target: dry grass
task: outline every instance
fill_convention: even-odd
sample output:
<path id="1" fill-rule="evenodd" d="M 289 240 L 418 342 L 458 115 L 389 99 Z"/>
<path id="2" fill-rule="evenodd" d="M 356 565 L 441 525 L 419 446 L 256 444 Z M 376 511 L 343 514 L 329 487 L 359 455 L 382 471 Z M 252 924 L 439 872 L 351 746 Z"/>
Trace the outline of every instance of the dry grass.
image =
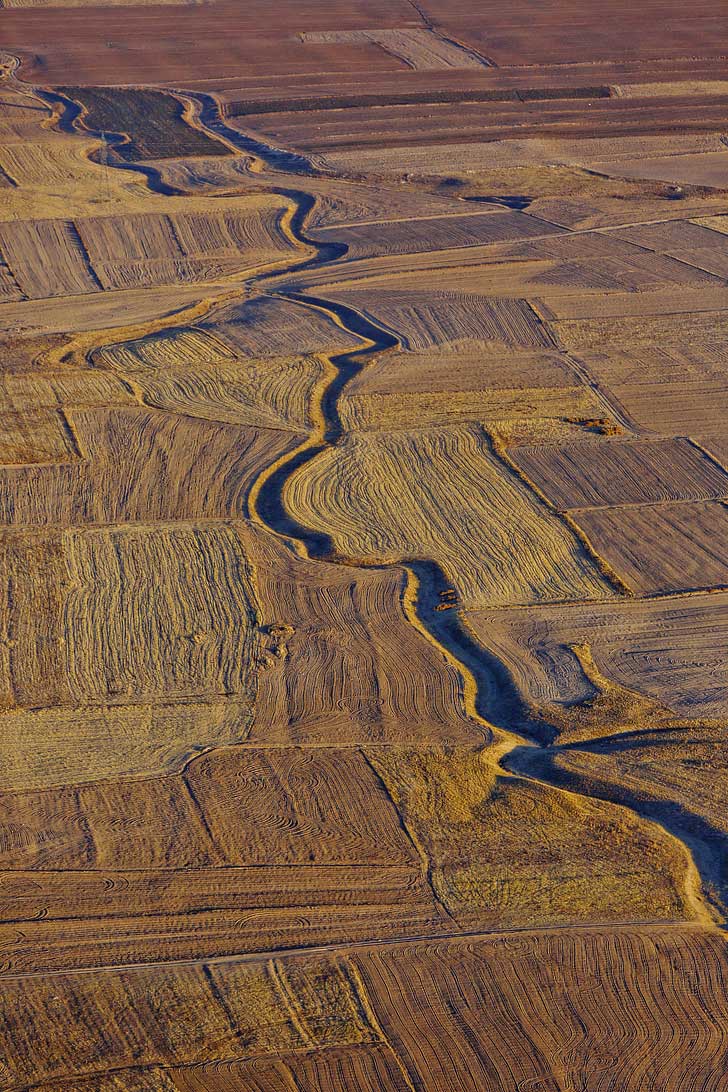
<path id="1" fill-rule="evenodd" d="M 360 180 L 356 185 L 331 177 L 312 177 L 306 181 L 310 191 L 316 198 L 316 205 L 310 214 L 311 229 L 320 229 L 336 226 L 349 226 L 369 222 L 393 222 L 419 217 L 454 215 L 473 212 L 458 201 L 445 196 L 436 196 L 416 191 L 413 187 L 396 185 L 389 187 Z"/>
<path id="2" fill-rule="evenodd" d="M 309 32 L 302 35 L 304 42 L 331 44 L 369 42 L 379 46 L 387 52 L 405 61 L 408 66 L 414 69 L 436 70 L 441 69 L 481 68 L 485 65 L 476 55 L 450 41 L 441 39 L 430 29 L 397 29 Z"/>
<path id="3" fill-rule="evenodd" d="M 215 742 L 228 743 L 245 736 L 255 690 L 254 664 L 259 643 L 249 567 L 239 539 L 228 525 L 160 526 L 41 534 L 5 532 L 1 546 L 5 592 L 0 610 L 4 637 L 1 675 L 4 731 L 3 784 L 33 786 L 88 780 L 115 773 L 170 769 L 180 765 L 191 751 Z"/>
<path id="4" fill-rule="evenodd" d="M 573 515 L 599 552 L 640 595 L 723 587 L 728 585 L 728 568 L 722 546 L 728 523 L 728 510 L 723 503 L 687 503 L 577 512 Z"/>
<path id="5" fill-rule="evenodd" d="M 0 938 L 10 940 L 21 922 L 24 933 L 23 948 L 7 954 L 2 971 L 21 974 L 94 969 L 118 965 L 201 959 L 246 953 L 259 953 L 330 944 L 339 946 L 406 935 L 433 935 L 443 930 L 443 917 L 434 904 L 431 892 L 415 870 L 354 866 L 348 868 L 303 866 L 294 870 L 269 865 L 257 869 L 213 868 L 175 873 L 136 871 L 128 881 L 126 873 L 109 873 L 105 889 L 86 872 L 66 874 L 63 879 L 38 871 L 10 879 L 13 897 L 25 907 L 8 925 L 0 921 Z M 298 997 L 300 978 L 286 990 L 288 1008 L 304 1007 L 309 998 Z M 341 1018 L 342 1034 L 353 1022 L 346 1011 Z M 78 895 L 84 896 L 84 912 L 78 913 Z M 37 898 L 39 883 L 46 894 L 44 901 Z M 323 1025 L 327 1018 L 325 1011 L 315 1018 Z M 312 1044 L 313 1037 L 304 1033 L 301 1039 Z M 275 1039 L 266 1052 L 275 1053 Z"/>
<path id="6" fill-rule="evenodd" d="M 62 624 L 67 637 L 65 663 L 71 700 L 83 704 L 103 701 L 250 695 L 253 687 L 252 666 L 256 647 L 254 602 L 249 564 L 234 529 L 226 525 L 156 527 L 74 531 L 63 537 L 63 550 L 68 573 Z"/>
<path id="7" fill-rule="evenodd" d="M 238 743 L 247 737 L 251 718 L 250 701 L 216 701 L 146 704 L 105 705 L 9 711 L 0 713 L 4 743 L 0 763 L 0 789 L 10 791 L 64 784 L 76 784 L 117 776 L 145 775 L 181 768 L 193 753 L 208 747 Z M 13 844 L 13 858 L 20 853 L 20 845 Z M 37 697 L 44 697 L 35 687 Z"/>
<path id="8" fill-rule="evenodd" d="M 364 313 L 397 333 L 404 348 L 416 351 L 430 350 L 435 346 L 441 351 L 482 342 L 493 342 L 519 350 L 536 350 L 552 347 L 552 342 L 533 310 L 522 300 L 484 296 L 445 290 L 427 293 L 392 289 L 337 289 L 330 293 L 333 298 Z"/>
<path id="9" fill-rule="evenodd" d="M 138 1066 L 186 1064 L 209 1060 L 235 1058 L 377 1040 L 379 1035 L 368 1023 L 358 1002 L 356 986 L 344 960 L 309 964 L 251 963 L 219 963 L 206 969 L 203 965 L 99 972 L 99 976 L 64 974 L 50 987 L 40 979 L 12 983 L 8 996 L 14 1000 L 4 1034 L 14 1047 L 6 1062 L 3 1077 L 7 1089 L 23 1083 L 84 1077 L 125 1066 L 132 1050 Z M 70 1004 L 87 1013 L 86 1032 L 72 1041 L 62 1035 L 65 1006 L 52 1002 L 60 991 Z M 291 1001 L 294 987 L 299 997 Z"/>
<path id="10" fill-rule="evenodd" d="M 600 343 L 596 349 L 579 349 L 578 357 L 602 388 L 608 388 L 640 430 L 667 437 L 713 435 L 719 445 L 728 403 L 721 363 L 724 353 L 724 342 L 718 322 L 711 327 L 710 320 L 701 322 L 702 315 L 691 315 L 689 332 L 686 327 L 686 317 L 680 314 L 672 322 L 675 340 L 670 342 L 661 334 L 653 342 L 646 337 L 615 345 Z M 682 322 L 682 335 L 678 336 L 677 323 Z"/>
<path id="11" fill-rule="evenodd" d="M 96 354 L 95 360 L 99 367 L 112 370 L 150 406 L 169 413 L 207 420 L 302 432 L 314 427 L 310 410 L 316 388 L 326 375 L 326 365 L 321 359 L 311 356 L 296 359 L 276 358 L 255 359 L 243 356 L 237 346 L 227 343 L 210 329 L 189 327 L 111 347 Z"/>
<path id="12" fill-rule="evenodd" d="M 709 185 L 689 184 L 689 178 L 681 179 L 685 184 L 679 187 L 667 175 L 665 181 L 643 177 L 637 169 L 634 178 L 619 177 L 619 166 L 613 173 L 607 165 L 595 163 L 593 168 L 536 163 L 529 165 L 456 172 L 449 176 L 418 176 L 410 180 L 412 184 L 429 192 L 469 199 L 525 198 L 528 202 L 528 213 L 555 224 L 570 228 L 593 228 L 653 218 L 699 215 L 701 210 L 723 207 L 724 197 Z M 675 156 L 667 160 L 676 163 Z M 652 160 L 643 160 L 645 166 Z"/>
<path id="13" fill-rule="evenodd" d="M 472 421 L 496 423 L 502 432 L 509 428 L 531 430 L 575 421 L 592 419 L 606 408 L 595 391 L 583 384 L 568 362 L 556 353 L 541 351 L 504 353 L 497 345 L 462 342 L 458 351 L 446 354 L 435 348 L 416 353 L 404 352 L 386 353 L 365 368 L 347 384 L 339 403 L 340 417 L 348 431 L 365 430 L 387 431 Z"/>
<path id="14" fill-rule="evenodd" d="M 11 466 L 70 462 L 79 456 L 75 445 L 72 432 L 69 428 L 63 414 L 51 410 L 29 411 L 23 411 L 0 413 L 0 465 Z"/>
<path id="15" fill-rule="evenodd" d="M 670 315 L 723 310 L 728 306 L 728 291 L 721 285 L 710 288 L 656 288 L 648 293 L 639 292 L 609 293 L 587 292 L 580 294 L 556 295 L 548 294 L 535 301 L 534 306 L 544 319 L 551 320 L 620 317 L 631 315 L 652 316 L 663 314 Z"/>
<path id="16" fill-rule="evenodd" d="M 437 558 L 467 604 L 509 604 L 554 599 L 586 598 L 608 594 L 608 589 L 591 560 L 564 526 L 493 454 L 479 428 L 459 428 L 378 434 L 359 433 L 322 455 L 291 477 L 285 501 L 304 524 L 319 527 L 331 534 L 338 553 L 365 559 Z"/>
<path id="17" fill-rule="evenodd" d="M 361 339 L 337 325 L 327 314 L 284 299 L 267 297 L 257 297 L 221 309 L 202 326 L 225 340 L 244 356 L 275 356 L 308 354 L 325 351 L 332 352 L 349 349 L 358 345 Z"/>
<path id="18" fill-rule="evenodd" d="M 726 785 L 725 774 L 728 758 L 725 732 L 719 727 L 697 728 L 689 732 L 677 730 L 645 731 L 633 739 L 589 744 L 556 754 L 553 760 L 557 769 L 579 778 L 586 785 L 595 781 L 608 783 L 642 801 L 657 801 L 670 807 L 678 803 L 685 813 L 703 821 L 720 836 L 728 834 L 726 827 Z"/>
<path id="19" fill-rule="evenodd" d="M 72 358 L 78 367 L 86 367 L 86 352 L 98 348 L 99 344 L 136 336 L 152 327 L 156 329 L 179 324 L 187 318 L 191 321 L 208 311 L 219 298 L 230 294 L 229 284 L 218 283 L 204 286 L 188 285 L 122 290 L 112 293 L 100 293 L 70 297 L 50 297 L 41 301 L 29 300 L 5 304 L 3 314 L 7 322 L 11 347 L 10 358 L 17 356 L 20 345 L 27 344 L 40 349 L 35 359 L 25 362 L 34 366 L 40 363 L 55 371 L 59 363 L 68 364 Z"/>
<path id="20" fill-rule="evenodd" d="M 572 352 L 623 350 L 678 347 L 685 342 L 697 347 L 704 343 L 724 342 L 728 325 L 728 316 L 725 311 L 696 313 L 690 317 L 690 338 L 686 338 L 685 319 L 681 314 L 666 316 L 627 316 L 613 319 L 573 320 L 563 320 L 550 324 L 561 348 Z"/>
<path id="21" fill-rule="evenodd" d="M 3 146 L 0 150 L 0 170 L 15 184 L 3 191 L 4 200 L 0 209 L 0 222 L 31 221 L 37 218 L 59 218 L 133 207 L 150 199 L 142 178 L 128 171 L 116 170 L 107 173 L 103 166 L 92 161 L 88 156 L 100 147 L 99 140 L 86 136 L 62 133 L 48 128 L 51 116 L 48 108 L 41 100 L 22 96 L 27 106 L 13 109 L 3 135 Z"/>
<path id="22" fill-rule="evenodd" d="M 414 742 L 422 737 L 443 742 L 473 742 L 481 737 L 481 728 L 467 717 L 462 680 L 458 672 L 411 622 L 406 602 L 411 596 L 403 571 L 369 570 L 304 561 L 263 533 L 246 540 L 246 549 L 252 551 L 258 607 L 263 631 L 265 669 L 260 673 L 252 738 L 258 743 L 305 744 L 384 742 Z"/>
<path id="23" fill-rule="evenodd" d="M 720 1092 L 728 1064 L 725 944 L 704 926 L 723 901 L 728 595 L 720 544 L 726 476 L 725 116 L 715 0 L 685 11 L 585 4 L 476 13 L 466 0 L 301 2 L 195 5 L 67 6 L 37 0 L 38 10 L 3 11 L 5 45 L 21 54 L 23 79 L 72 84 L 91 127 L 129 136 L 106 169 L 98 139 L 58 131 L 59 118 L 5 60 L 0 98 L 0 296 L 5 324 L 0 372 L 0 817 L 0 1088 L 9 1092 L 397 1092 L 502 1089 Z M 180 87 L 219 95 L 229 125 L 343 170 L 294 175 L 208 138 Z M 392 333 L 397 349 L 359 355 L 360 372 L 335 355 L 374 344 L 347 330 L 346 306 Z M 115 160 L 143 158 L 178 195 L 167 197 Z M 438 563 L 443 583 L 407 570 L 409 560 Z M 526 746 L 518 730 L 554 744 Z"/>
<path id="24" fill-rule="evenodd" d="M 108 215 L 65 220 L 17 221 L 0 225 L 0 250 L 24 299 L 71 295 L 187 281 L 215 281 L 257 266 L 275 263 L 296 247 L 280 224 L 287 205 L 261 198 L 249 198 L 221 212 L 218 203 L 209 212 L 199 205 L 199 213 L 150 213 L 129 216 Z"/>
<path id="25" fill-rule="evenodd" d="M 373 758 L 407 825 L 423 848 L 430 862 L 435 890 L 457 922 L 468 927 L 519 926 L 559 921 L 665 919 L 690 915 L 682 893 L 684 863 L 672 844 L 626 811 L 515 777 L 503 777 L 486 752 L 455 751 L 389 751 Z"/>
<path id="26" fill-rule="evenodd" d="M 233 425 L 137 407 L 79 409 L 68 415 L 82 458 L 71 464 L 0 468 L 0 518 L 4 524 L 27 526 L 72 526 L 103 523 L 235 518 L 243 514 L 246 497 L 264 463 L 272 462 L 297 446 L 298 435 L 288 430 Z"/>
<path id="27" fill-rule="evenodd" d="M 454 392 L 411 393 L 404 396 L 380 394 L 347 397 L 342 406 L 341 419 L 348 431 L 383 431 L 439 426 L 444 427 L 455 422 L 473 422 L 495 423 L 502 428 L 507 428 L 509 423 L 528 423 L 529 428 L 537 428 L 539 422 L 563 422 L 566 416 L 572 422 L 593 420 L 593 414 L 604 408 L 593 392 L 582 385 L 564 388 L 466 391 Z"/>
<path id="28" fill-rule="evenodd" d="M 705 1082 L 723 1062 L 724 958 L 720 939 L 700 928 L 669 928 L 584 929 L 528 936 L 430 942 L 357 953 L 353 959 L 282 960 L 268 964 L 221 962 L 208 968 L 148 969 L 56 978 L 52 987 L 38 979 L 8 986 L 13 1001 L 7 1033 L 17 1036 L 4 1075 L 8 1089 L 28 1079 L 68 1082 L 72 1073 L 78 1087 L 107 1088 L 98 1050 L 102 1041 L 111 1067 L 133 1040 L 137 1063 L 126 1089 L 164 1088 L 163 1079 L 147 1086 L 160 1064 L 175 1077 L 175 1087 L 196 1089 L 191 1083 L 178 1085 L 175 1066 L 192 1065 L 184 1079 L 223 1072 L 253 1088 L 277 1089 L 274 1077 L 309 1072 L 322 1081 L 349 1072 L 400 1073 L 387 1087 L 401 1089 L 401 1073 L 426 1074 L 431 1083 L 456 1076 L 472 1092 L 496 1074 L 520 1073 L 523 1079 L 569 1079 L 590 1064 L 597 1035 L 601 1057 L 629 1088 L 644 1066 L 677 1090 L 683 1079 Z M 50 991 L 90 1013 L 85 1039 L 66 1045 L 62 1037 L 62 1015 L 51 1002 Z M 664 1022 L 668 1009 L 673 1047 L 669 1052 L 655 1048 Z M 38 1040 L 26 1034 L 30 1018 L 52 1050 L 40 1056 Z M 355 1062 L 356 1043 L 379 1059 Z M 605 1024 L 604 1010 L 620 1014 Z M 395 1044 L 400 1058 L 391 1057 L 389 1043 Z"/>
<path id="29" fill-rule="evenodd" d="M 674 185 L 711 188 L 723 193 L 728 186 L 728 157 L 724 147 L 720 149 L 707 149 L 690 154 L 680 154 L 679 158 L 672 154 L 666 154 L 642 159 L 635 162 L 620 160 L 616 162 L 604 162 L 601 168 L 611 174 L 628 178 L 661 180 Z"/>
<path id="30" fill-rule="evenodd" d="M 375 866 L 417 864 L 417 857 L 400 825 L 398 815 L 378 778 L 359 750 L 290 747 L 281 749 L 250 748 L 205 756 L 193 764 L 187 778 L 226 863 L 233 865 L 298 864 L 369 864 Z"/>
<path id="31" fill-rule="evenodd" d="M 600 163 L 606 173 L 617 174 L 619 170 L 612 168 L 615 162 L 627 165 L 627 171 L 637 161 L 637 175 L 644 159 L 662 156 L 674 157 L 677 145 L 682 153 L 722 152 L 718 132 L 683 134 L 678 137 L 654 135 L 572 139 L 552 139 L 530 136 L 522 138 L 456 141 L 452 139 L 452 112 L 448 119 L 450 136 L 436 146 L 418 146 L 416 142 L 396 147 L 358 148 L 354 150 L 327 152 L 324 161 L 331 167 L 342 171 L 395 177 L 416 175 L 450 177 L 455 163 L 459 170 L 469 173 L 495 169 L 508 170 L 521 167 L 542 167 L 544 162 L 600 170 Z"/>
<path id="32" fill-rule="evenodd" d="M 565 650 L 573 656 L 591 692 L 579 702 L 562 706 L 551 704 L 537 711 L 537 716 L 547 719 L 549 724 L 557 729 L 559 740 L 570 743 L 625 731 L 639 731 L 645 726 L 668 724 L 674 720 L 674 714 L 658 701 L 648 697 L 603 675 L 596 663 L 589 643 L 573 643 Z"/>
<path id="33" fill-rule="evenodd" d="M 518 212 L 486 209 L 485 213 L 470 215 L 441 216 L 420 220 L 410 218 L 397 222 L 386 222 L 318 229 L 314 237 L 322 241 L 341 243 L 347 246 L 346 259 L 351 260 L 381 255 L 416 253 L 480 245 L 553 233 L 558 230 L 552 226 L 535 220 Z"/>

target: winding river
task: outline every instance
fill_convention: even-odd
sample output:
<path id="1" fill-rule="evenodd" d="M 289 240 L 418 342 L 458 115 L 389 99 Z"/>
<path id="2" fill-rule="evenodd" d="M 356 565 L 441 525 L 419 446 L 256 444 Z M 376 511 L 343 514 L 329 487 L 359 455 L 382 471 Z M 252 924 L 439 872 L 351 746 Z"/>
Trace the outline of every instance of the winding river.
<path id="1" fill-rule="evenodd" d="M 440 595 L 450 584 L 437 562 L 426 558 L 410 558 L 382 567 L 406 570 L 414 622 L 459 670 L 470 702 L 469 712 L 489 742 L 495 733 L 500 736 L 499 761 L 503 776 L 518 776 L 547 786 L 552 790 L 605 800 L 629 810 L 678 841 L 685 857 L 686 895 L 697 920 L 714 923 L 723 917 L 728 900 L 728 878 L 725 874 L 726 836 L 679 805 L 638 798 L 619 785 L 589 781 L 588 785 L 554 765 L 553 759 L 562 748 L 551 745 L 557 733 L 545 720 L 534 718 L 505 666 L 476 640 L 455 609 L 443 609 Z M 401 347 L 397 337 L 351 307 L 267 283 L 282 276 L 280 269 L 255 276 L 246 284 L 264 294 L 328 313 L 361 344 L 329 357 L 333 376 L 321 395 L 318 411 L 323 424 L 321 431 L 274 467 L 263 470 L 245 513 L 274 534 L 293 541 L 310 559 L 351 566 L 353 562 L 337 558 L 330 536 L 297 522 L 285 506 L 286 487 L 291 476 L 344 436 L 338 408 L 340 397 L 347 384 L 372 358 Z M 344 244 L 323 244 L 306 236 L 306 223 L 316 199 L 299 184 L 302 177 L 322 174 L 307 157 L 269 145 L 228 125 L 211 94 L 180 92 L 194 104 L 194 121 L 204 131 L 254 160 L 254 170 L 269 174 L 268 191 L 292 202 L 291 230 L 297 241 L 316 253 L 290 266 L 289 273 L 330 265 L 346 253 Z M 58 125 L 67 132 L 80 131 L 83 124 L 83 110 L 76 102 L 48 88 L 33 91 L 59 112 Z M 108 165 L 142 173 L 151 189 L 165 196 L 185 193 L 166 184 L 156 169 L 119 160 Z M 122 134 L 102 134 L 112 148 L 125 139 Z"/>

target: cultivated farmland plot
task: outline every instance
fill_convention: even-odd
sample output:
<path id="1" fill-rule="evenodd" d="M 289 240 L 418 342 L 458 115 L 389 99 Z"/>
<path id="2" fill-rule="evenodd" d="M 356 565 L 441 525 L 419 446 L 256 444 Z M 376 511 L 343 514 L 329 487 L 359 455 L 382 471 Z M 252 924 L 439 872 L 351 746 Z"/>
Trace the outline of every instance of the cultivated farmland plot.
<path id="1" fill-rule="evenodd" d="M 728 174 L 725 10 L 718 1 L 551 0 L 480 6 L 461 0 L 209 0 L 0 0 L 0 845 L 0 1092 L 724 1092 L 728 1067 L 726 768 L 728 764 Z"/>

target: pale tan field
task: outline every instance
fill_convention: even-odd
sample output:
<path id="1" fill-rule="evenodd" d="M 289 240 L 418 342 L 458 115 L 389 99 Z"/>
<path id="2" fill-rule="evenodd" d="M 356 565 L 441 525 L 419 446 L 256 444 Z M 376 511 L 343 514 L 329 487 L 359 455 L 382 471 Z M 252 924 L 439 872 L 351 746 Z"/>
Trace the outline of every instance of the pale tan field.
<path id="1" fill-rule="evenodd" d="M 304 42 L 332 44 L 356 42 L 372 43 L 379 46 L 392 55 L 403 60 L 410 68 L 432 70 L 454 68 L 479 68 L 488 65 L 477 54 L 453 42 L 438 36 L 430 29 L 396 30 L 385 29 L 380 31 L 343 31 L 311 32 L 301 35 Z"/>
<path id="2" fill-rule="evenodd" d="M 617 507 L 678 501 L 717 499 L 725 497 L 728 490 L 728 475 L 708 454 L 684 438 L 666 440 L 624 441 L 616 438 L 608 443 L 595 441 L 537 448 L 521 447 L 515 456 L 517 463 L 529 478 L 562 509 Z M 614 523 L 619 521 L 619 513 L 613 513 Z"/>
<path id="3" fill-rule="evenodd" d="M 595 391 L 583 383 L 578 371 L 562 356 L 548 350 L 503 353 L 496 344 L 490 346 L 464 341 L 456 351 L 444 354 L 437 348 L 415 352 L 389 353 L 374 362 L 350 381 L 340 400 L 339 412 L 348 430 L 386 431 L 477 420 L 503 431 L 518 428 L 535 431 L 540 428 L 567 429 L 609 413 L 609 408 Z"/>
<path id="4" fill-rule="evenodd" d="M 621 173 L 623 164 L 627 165 L 627 175 L 640 173 L 635 163 L 667 156 L 671 158 L 675 155 L 676 138 L 667 136 L 636 137 L 624 136 L 617 139 L 605 138 L 574 140 L 552 140 L 541 138 L 512 139 L 492 142 L 440 143 L 436 148 L 408 145 L 401 147 L 384 147 L 326 154 L 325 161 L 328 166 L 346 171 L 396 176 L 404 173 L 449 176 L 455 164 L 458 171 L 477 171 L 492 168 L 514 168 L 552 162 L 570 165 L 593 167 L 598 170 L 603 162 L 607 173 Z M 680 155 L 706 153 L 723 154 L 718 131 L 690 136 L 681 135 L 679 139 Z M 679 171 L 668 180 L 682 179 Z M 689 183 L 694 180 L 689 176 L 683 179 Z M 615 163 L 619 164 L 618 170 L 612 170 Z"/>
<path id="5" fill-rule="evenodd" d="M 130 2 L 0 0 L 0 533 L 0 1092 L 703 1092 L 722 1092 L 728 1070 L 725 779 L 728 702 L 728 372 L 725 16 L 719 4 L 525 3 L 480 12 L 464 0 Z"/>
<path id="6" fill-rule="evenodd" d="M 649 704 L 657 702 L 662 709 L 661 719 L 683 722 L 725 717 L 728 710 L 728 672 L 724 653 L 728 600 L 725 590 L 695 593 L 592 606 L 581 604 L 506 612 L 470 612 L 467 619 L 489 649 L 505 662 L 525 694 L 536 707 L 554 705 L 547 716 L 567 715 L 576 716 L 577 730 L 584 711 L 591 735 L 651 726 L 649 718 L 658 712 Z M 613 685 L 627 689 L 600 727 L 600 701 L 596 707 L 596 716 L 591 716 L 591 705 L 602 690 L 608 692 Z M 598 671 L 584 670 L 584 658 L 574 651 L 588 648 Z M 635 692 L 649 700 L 647 709 L 644 700 L 624 706 L 624 698 Z"/>
<path id="7" fill-rule="evenodd" d="M 726 531 L 728 508 L 722 503 L 684 503 L 621 509 L 603 508 L 572 512 L 573 517 L 586 533 L 597 550 L 638 594 L 647 595 L 724 587 L 728 586 L 728 568 L 722 544 Z"/>
<path id="8" fill-rule="evenodd" d="M 256 360 L 244 355 L 235 343 L 226 341 L 210 329 L 175 328 L 170 333 L 113 346 L 98 353 L 94 361 L 105 370 L 91 374 L 91 378 L 118 384 L 125 390 L 130 390 L 146 405 L 173 414 L 236 425 L 241 423 L 301 433 L 313 427 L 311 408 L 317 386 L 326 375 L 326 362 L 313 355 L 295 358 L 268 357 Z M 115 380 L 109 376 L 110 370 L 117 374 Z"/>
<path id="9" fill-rule="evenodd" d="M 150 213 L 129 218 L 110 215 L 72 220 L 16 221 L 0 225 L 0 250 L 23 299 L 40 299 L 56 295 L 71 295 L 192 281 L 213 281 L 259 266 L 272 265 L 294 246 L 279 225 L 285 207 L 256 202 L 221 212 L 217 203 L 209 213 L 201 205 L 197 214 L 179 216 Z"/>

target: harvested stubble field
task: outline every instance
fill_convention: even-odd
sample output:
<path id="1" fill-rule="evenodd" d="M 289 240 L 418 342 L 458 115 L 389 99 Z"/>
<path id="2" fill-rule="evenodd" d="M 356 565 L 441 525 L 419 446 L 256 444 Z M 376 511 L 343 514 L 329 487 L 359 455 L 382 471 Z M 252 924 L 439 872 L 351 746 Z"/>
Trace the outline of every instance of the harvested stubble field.
<path id="1" fill-rule="evenodd" d="M 17 221 L 0 224 L 0 250 L 10 278 L 17 286 L 20 299 L 38 299 L 175 283 L 212 281 L 278 262 L 296 248 L 281 223 L 288 206 L 253 199 L 221 211 L 219 202 L 180 214 L 144 213 L 127 217 L 114 215 L 66 220 Z"/>
<path id="2" fill-rule="evenodd" d="M 576 510 L 571 514 L 587 534 L 599 552 L 633 589 L 642 595 L 705 589 L 728 586 L 728 561 L 723 547 L 728 523 L 728 509 L 724 503 L 684 503 L 640 506 L 626 509 L 602 508 L 583 511 Z"/>
<path id="3" fill-rule="evenodd" d="M 725 18 L 720 3 L 518 2 L 482 12 L 464 0 L 250 1 L 0 0 L 0 432 L 0 1092 L 723 1092 L 728 1071 L 726 758 L 728 709 L 728 370 Z"/>
<path id="4" fill-rule="evenodd" d="M 353 308 L 397 335 L 404 349 L 419 351 L 437 348 L 447 353 L 449 346 L 457 347 L 462 343 L 497 343 L 502 350 L 517 350 L 547 348 L 553 344 L 548 332 L 527 301 L 507 297 L 489 296 L 447 289 L 428 291 L 398 290 L 396 283 L 388 290 L 378 286 L 373 289 L 334 285 L 330 293 L 331 299 Z"/>
<path id="5" fill-rule="evenodd" d="M 595 563 L 569 528 L 498 458 L 482 428 L 468 426 L 379 433 L 356 433 L 291 477 L 284 500 L 304 526 L 317 526 L 329 534 L 338 555 L 387 561 L 430 558 L 437 561 L 468 607 L 488 602 L 499 605 L 608 596 L 611 590 Z"/>

